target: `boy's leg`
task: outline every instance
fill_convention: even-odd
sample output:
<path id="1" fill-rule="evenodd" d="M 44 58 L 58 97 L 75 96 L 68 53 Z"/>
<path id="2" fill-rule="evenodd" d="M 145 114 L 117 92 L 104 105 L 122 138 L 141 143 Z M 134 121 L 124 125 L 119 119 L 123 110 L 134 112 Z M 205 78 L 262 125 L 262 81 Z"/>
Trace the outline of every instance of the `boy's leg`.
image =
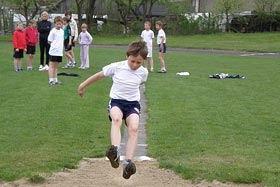
<path id="1" fill-rule="evenodd" d="M 159 53 L 159 59 L 162 73 L 163 71 L 166 72 L 166 70 L 164 58 L 164 53 L 160 52 Z"/>
<path id="2" fill-rule="evenodd" d="M 48 69 L 49 77 L 49 83 L 53 82 L 53 80 L 54 76 L 53 78 L 54 72 L 54 62 L 50 61 L 49 66 L 49 71 Z"/>
<path id="3" fill-rule="evenodd" d="M 138 139 L 138 135 L 139 119 L 139 115 L 134 113 L 130 115 L 126 118 L 127 129 L 128 133 L 128 137 L 126 149 L 126 159 L 128 159 L 132 160 L 134 158 L 134 154 L 136 150 L 137 146 Z"/>
<path id="4" fill-rule="evenodd" d="M 121 133 L 120 129 L 122 124 L 122 120 L 123 114 L 119 108 L 117 107 L 113 107 L 110 109 L 111 125 L 111 146 L 107 148 L 106 155 L 110 161 L 112 167 L 114 168 L 118 168 L 119 166 L 120 157 L 119 153 L 119 149 L 121 141 Z"/>
<path id="5" fill-rule="evenodd" d="M 58 67 L 59 63 L 57 62 L 53 63 L 54 65 L 53 78 L 55 78 L 57 80 Z M 56 80 L 56 82 L 57 82 L 57 81 Z"/>
<path id="6" fill-rule="evenodd" d="M 136 167 L 132 160 L 134 157 L 135 152 L 137 147 L 138 135 L 139 119 L 139 115 L 134 113 L 127 117 L 126 121 L 128 132 L 128 137 L 126 149 L 126 158 L 124 162 L 123 174 L 123 178 L 128 179 L 130 178 L 130 176 L 136 173 Z"/>
<path id="7" fill-rule="evenodd" d="M 117 107 L 112 107 L 110 110 L 110 116 L 112 120 L 111 123 L 111 144 L 115 146 L 120 147 L 121 139 L 121 130 L 120 130 L 122 123 L 123 114 L 119 108 Z"/>
<path id="8" fill-rule="evenodd" d="M 71 58 L 73 59 L 74 65 L 76 64 L 75 60 L 74 49 L 74 48 L 73 45 L 70 51 Z"/>

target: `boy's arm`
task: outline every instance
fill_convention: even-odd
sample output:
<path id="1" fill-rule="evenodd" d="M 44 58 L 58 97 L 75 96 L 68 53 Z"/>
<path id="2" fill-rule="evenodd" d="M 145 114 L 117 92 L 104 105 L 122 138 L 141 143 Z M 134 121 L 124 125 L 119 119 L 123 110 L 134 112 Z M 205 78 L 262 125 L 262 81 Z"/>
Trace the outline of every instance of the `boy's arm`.
<path id="1" fill-rule="evenodd" d="M 78 92 L 78 94 L 82 97 L 84 94 L 84 89 L 91 84 L 97 82 L 99 80 L 100 80 L 105 77 L 103 71 L 101 71 L 93 75 L 79 85 Z"/>

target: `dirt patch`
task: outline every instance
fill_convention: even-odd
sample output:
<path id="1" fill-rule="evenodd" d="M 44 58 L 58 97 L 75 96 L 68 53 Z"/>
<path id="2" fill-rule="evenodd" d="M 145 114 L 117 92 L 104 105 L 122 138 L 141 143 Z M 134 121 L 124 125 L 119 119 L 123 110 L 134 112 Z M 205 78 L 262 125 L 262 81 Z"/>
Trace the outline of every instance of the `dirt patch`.
<path id="1" fill-rule="evenodd" d="M 80 162 L 78 169 L 71 170 L 67 169 L 65 171 L 56 173 L 51 176 L 47 178 L 45 182 L 41 184 L 37 184 L 31 183 L 25 180 L 21 180 L 10 183 L 0 184 L 1 187 L 90 187 L 94 186 L 99 187 L 120 187 L 124 186 L 133 187 L 198 187 L 259 187 L 262 185 L 248 185 L 228 183 L 222 183 L 215 181 L 211 183 L 204 181 L 198 183 L 194 183 L 188 180 L 184 180 L 177 175 L 172 171 L 165 169 L 160 169 L 156 160 L 148 161 L 136 161 L 137 171 L 135 175 L 134 175 L 128 180 L 122 178 L 122 167 L 115 169 L 111 167 L 109 162 L 103 158 L 100 159 L 85 159 Z"/>

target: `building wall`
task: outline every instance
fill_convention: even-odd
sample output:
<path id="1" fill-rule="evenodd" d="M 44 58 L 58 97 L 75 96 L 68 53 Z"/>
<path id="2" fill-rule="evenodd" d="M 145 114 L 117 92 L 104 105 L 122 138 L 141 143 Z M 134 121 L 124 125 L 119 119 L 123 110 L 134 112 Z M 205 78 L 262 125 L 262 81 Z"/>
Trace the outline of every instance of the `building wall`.
<path id="1" fill-rule="evenodd" d="M 193 0 L 193 6 L 198 4 L 200 6 L 198 7 L 194 7 L 194 10 L 198 10 L 198 12 L 209 12 L 213 11 L 215 7 L 219 0 Z M 255 9 L 255 5 L 254 0 L 239 0 L 241 1 L 243 6 L 241 11 L 251 11 Z"/>

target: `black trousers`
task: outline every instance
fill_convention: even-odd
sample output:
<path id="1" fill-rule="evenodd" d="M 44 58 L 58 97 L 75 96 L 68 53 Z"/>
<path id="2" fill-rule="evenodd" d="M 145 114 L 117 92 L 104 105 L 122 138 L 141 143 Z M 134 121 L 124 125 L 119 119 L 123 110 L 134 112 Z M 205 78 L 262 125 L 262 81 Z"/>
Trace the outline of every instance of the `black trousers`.
<path id="1" fill-rule="evenodd" d="M 49 57 L 50 59 L 49 52 L 50 46 L 47 40 L 48 39 L 41 39 L 41 37 L 39 42 L 40 48 L 40 63 L 43 67 L 44 65 L 44 54 L 46 54 L 46 59 L 45 64 L 48 65 L 49 65 Z"/>

